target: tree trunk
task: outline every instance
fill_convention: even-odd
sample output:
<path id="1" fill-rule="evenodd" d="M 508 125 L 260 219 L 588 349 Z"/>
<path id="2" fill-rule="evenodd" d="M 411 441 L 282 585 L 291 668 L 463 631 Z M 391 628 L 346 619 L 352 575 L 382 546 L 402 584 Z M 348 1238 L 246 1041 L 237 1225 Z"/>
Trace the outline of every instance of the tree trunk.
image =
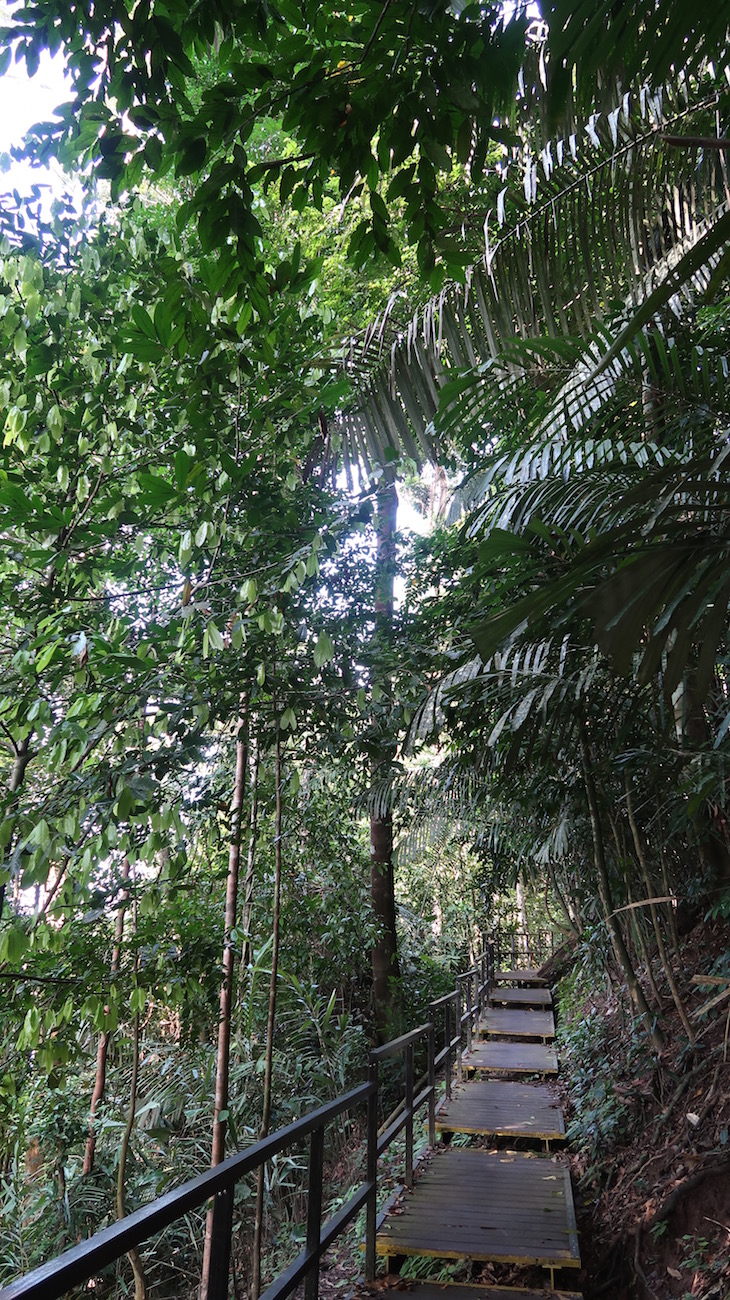
<path id="1" fill-rule="evenodd" d="M 140 1013 L 138 1008 L 135 1012 L 133 1035 L 133 1055 L 128 1116 L 120 1150 L 116 1195 L 116 1207 L 117 1219 L 122 1220 L 126 1215 L 125 1194 L 126 1167 L 135 1120 L 140 1053 Z M 146 1282 L 141 1259 L 136 1247 L 131 1247 L 127 1253 L 133 1272 L 135 1284 L 135 1300 L 146 1300 Z M 136 993 L 138 989 L 138 973 L 139 955 L 136 951 L 134 969 L 134 988 Z M 136 933 L 136 900 L 134 906 L 135 931 Z M 136 877 L 133 883 L 136 887 Z"/>
<path id="2" fill-rule="evenodd" d="M 253 912 L 253 902 L 258 823 L 258 782 L 260 762 L 260 752 L 257 738 L 255 733 L 251 741 L 250 780 L 250 817 L 241 929 L 243 936 L 241 959 L 242 971 L 246 971 L 252 960 L 252 940 L 251 931 Z"/>
<path id="3" fill-rule="evenodd" d="M 275 753 L 276 808 L 275 817 L 275 869 L 273 911 L 273 934 L 267 1027 L 262 1120 L 259 1138 L 263 1139 L 268 1135 L 271 1114 L 273 1064 L 273 1049 L 277 995 L 282 862 L 281 842 L 282 830 L 282 762 L 280 730 L 277 729 Z M 261 1287 L 261 1264 L 263 1221 L 264 1168 L 262 1164 L 258 1171 L 256 1204 L 252 1258 L 252 1300 L 258 1300 Z"/>
<path id="4" fill-rule="evenodd" d="M 518 872 L 515 884 L 516 903 L 520 929 L 520 935 L 518 943 L 518 951 L 526 957 L 529 965 L 529 944 L 528 921 L 525 901 L 524 886 L 522 875 Z"/>
<path id="5" fill-rule="evenodd" d="M 580 739 L 585 786 L 591 825 L 598 891 L 617 963 L 624 976 L 631 999 L 646 1028 L 655 1049 L 660 1052 L 664 1045 L 664 1036 L 653 1016 L 630 960 L 619 924 L 613 909 L 598 807 L 598 803 L 585 728 L 581 724 Z"/>
<path id="6" fill-rule="evenodd" d="M 213 1168 L 224 1159 L 229 1089 L 229 1070 L 231 1027 L 231 1015 L 233 1003 L 235 964 L 234 948 L 231 936 L 236 926 L 241 845 L 241 825 L 248 750 L 247 718 L 245 706 L 237 726 L 234 789 L 231 807 L 231 824 L 228 872 L 224 920 L 224 933 L 218 1038 L 211 1163 Z M 213 1207 L 207 1213 L 201 1284 L 201 1295 L 207 1297 L 213 1239 Z"/>
<path id="7" fill-rule="evenodd" d="M 88 1175 L 92 1172 L 94 1165 L 96 1136 L 95 1125 L 95 1117 L 96 1111 L 104 1096 L 109 1043 L 111 1039 L 111 1031 L 106 1030 L 100 1037 L 98 1045 L 95 1082 L 91 1101 L 89 1130 L 82 1169 L 83 1175 Z M 121 877 L 125 885 L 120 897 L 115 926 L 115 934 L 110 965 L 110 974 L 112 986 L 118 973 L 123 939 L 125 918 L 129 895 L 126 885 L 130 872 L 129 860 L 125 857 L 122 864 Z"/>
<path id="8" fill-rule="evenodd" d="M 392 813 L 389 809 L 380 817 L 371 812 L 370 829 L 371 894 L 377 937 L 371 953 L 375 1018 L 380 1038 L 386 1038 L 397 1020 L 399 967 L 398 963 L 393 858 L 393 830 Z M 375 643 L 376 657 L 379 649 L 386 648 L 393 618 L 396 557 L 397 496 L 393 471 L 389 469 L 383 473 L 377 492 L 375 581 L 374 585 Z M 381 750 L 373 765 L 373 776 L 385 774 L 389 764 L 389 755 Z M 377 676 L 374 664 L 373 677 Z"/>

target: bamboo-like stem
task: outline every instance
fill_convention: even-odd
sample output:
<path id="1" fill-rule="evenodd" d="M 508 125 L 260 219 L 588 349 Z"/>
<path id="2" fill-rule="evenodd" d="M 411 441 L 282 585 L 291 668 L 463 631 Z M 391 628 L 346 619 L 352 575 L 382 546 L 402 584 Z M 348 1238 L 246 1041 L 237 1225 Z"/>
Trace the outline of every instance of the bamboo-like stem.
<path id="1" fill-rule="evenodd" d="M 631 1000 L 642 1019 L 655 1049 L 660 1052 L 664 1045 L 664 1036 L 652 1013 L 632 965 L 625 943 L 618 919 L 613 910 L 595 784 L 593 776 L 585 725 L 581 723 L 580 742 L 585 787 L 591 825 L 594 853 L 594 860 L 598 891 L 617 963 L 624 976 Z"/>
<path id="2" fill-rule="evenodd" d="M 663 1001 L 655 979 L 650 956 L 640 917 L 636 908 L 632 907 L 629 916 L 635 938 L 635 946 L 640 953 L 646 967 L 649 982 L 656 1007 L 660 1012 L 663 1007 Z M 609 819 L 616 848 L 618 863 L 624 868 L 628 858 L 618 824 L 613 814 L 609 811 Z M 628 902 L 633 905 L 635 902 L 632 890 L 628 870 L 623 870 L 626 885 Z"/>
<path id="3" fill-rule="evenodd" d="M 258 825 L 258 783 L 260 763 L 260 750 L 255 732 L 251 740 L 251 752 L 249 781 L 250 785 L 250 808 L 249 829 L 242 915 L 242 927 L 243 939 L 241 957 L 242 971 L 246 971 L 252 960 L 252 945 L 251 929 L 253 913 L 253 904 Z"/>
<path id="4" fill-rule="evenodd" d="M 656 905 L 649 901 L 649 908 L 655 935 L 659 956 L 675 1006 L 688 1039 L 692 1045 L 695 1041 L 695 1035 L 682 1000 L 666 950 Z M 642 873 L 649 900 L 653 895 L 649 871 L 634 812 L 628 776 L 625 776 L 625 783 L 627 814 L 637 857 Z"/>

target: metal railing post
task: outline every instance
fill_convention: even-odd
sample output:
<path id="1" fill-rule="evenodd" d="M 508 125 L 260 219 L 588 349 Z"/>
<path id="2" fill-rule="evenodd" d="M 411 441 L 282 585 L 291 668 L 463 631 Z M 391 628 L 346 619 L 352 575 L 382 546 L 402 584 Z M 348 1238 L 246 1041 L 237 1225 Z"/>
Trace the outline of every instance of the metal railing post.
<path id="1" fill-rule="evenodd" d="M 435 1030 L 433 1022 L 429 1026 L 427 1043 L 428 1047 L 428 1086 L 429 1090 L 428 1109 L 428 1142 L 432 1148 L 435 1144 Z"/>
<path id="2" fill-rule="evenodd" d="M 452 1043 L 450 1003 L 446 1002 L 444 1006 L 445 1034 L 445 1045 L 446 1049 L 445 1072 L 446 1095 L 447 1099 L 451 1099 L 452 1093 L 452 1071 L 453 1067 L 452 1056 Z"/>
<path id="3" fill-rule="evenodd" d="M 314 1129 L 311 1135 L 308 1177 L 308 1199 L 306 1249 L 307 1254 L 312 1260 L 304 1279 L 304 1300 L 318 1300 L 319 1287 L 320 1239 L 321 1228 L 322 1186 L 324 1151 L 324 1127 Z"/>
<path id="4" fill-rule="evenodd" d="M 465 1012 L 467 1017 L 466 1024 L 466 1041 L 467 1051 L 470 1051 L 472 1046 L 472 1022 L 473 1010 L 471 1002 L 471 974 L 467 972 L 464 982 L 466 989 L 466 1003 Z"/>
<path id="5" fill-rule="evenodd" d="M 406 1115 L 405 1140 L 405 1182 L 408 1189 L 413 1188 L 413 1109 L 414 1075 L 414 1051 L 413 1044 L 409 1043 L 406 1049 L 405 1105 Z"/>
<path id="6" fill-rule="evenodd" d="M 462 1069 L 462 1001 L 460 983 L 457 977 L 455 995 L 455 1022 L 456 1056 L 457 1082 L 461 1083 L 463 1078 Z"/>
<path id="7" fill-rule="evenodd" d="M 374 1087 L 368 1098 L 367 1107 L 367 1131 L 366 1180 L 371 1186 L 366 1205 L 366 1230 L 365 1275 L 368 1282 L 374 1281 L 376 1273 L 376 1230 L 377 1208 L 378 1114 L 378 1062 L 371 1060 L 369 1064 L 369 1081 Z"/>
<path id="8" fill-rule="evenodd" d="M 220 1190 L 214 1197 L 213 1210 L 212 1238 L 207 1292 L 205 1300 L 227 1300 L 230 1264 L 234 1195 L 233 1187 Z"/>

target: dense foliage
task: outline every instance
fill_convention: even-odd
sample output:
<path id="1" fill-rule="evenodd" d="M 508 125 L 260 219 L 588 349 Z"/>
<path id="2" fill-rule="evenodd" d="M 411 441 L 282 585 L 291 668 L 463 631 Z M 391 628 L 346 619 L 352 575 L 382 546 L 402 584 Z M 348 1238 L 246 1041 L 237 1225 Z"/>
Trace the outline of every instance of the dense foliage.
<path id="1" fill-rule="evenodd" d="M 727 678 L 727 272 L 725 27 L 659 3 L 648 26 L 630 5 L 611 6 L 610 75 L 596 86 L 593 35 L 604 5 L 554 6 L 551 31 L 486 6 L 356 4 L 343 11 L 312 5 L 61 4 L 39 0 L 13 12 L 0 47 L 34 73 L 42 48 L 64 54 L 72 97 L 19 151 L 37 162 L 56 154 L 84 184 L 84 200 L 0 198 L 0 588 L 4 618 L 1 655 L 0 981 L 4 998 L 0 1102 L 4 1277 L 25 1269 L 200 1168 L 212 1157 L 340 1091 L 361 1072 L 374 1034 L 418 1017 L 473 948 L 482 926 L 514 915 L 557 928 L 623 985 L 644 1031 L 635 1061 L 661 1054 L 663 994 L 671 998 L 690 1050 L 697 1036 L 676 977 L 684 928 L 700 914 L 728 915 L 730 867 L 725 768 L 730 718 Z M 195 1285 L 202 1253 L 201 1225 L 187 1224 L 160 1244 L 155 1262 Z M 281 1160 L 266 1189 L 266 1211 L 284 1241 L 299 1198 L 299 1165 Z M 389 922 L 376 885 L 392 878 L 392 825 L 399 843 L 386 989 L 371 980 Z M 394 537 L 395 478 L 429 523 L 426 538 Z M 251 1254 L 249 1204 L 241 1205 L 240 1257 Z M 596 1145 L 617 1116 L 597 1106 Z M 347 1133 L 327 1158 L 346 1164 Z M 590 87 L 604 112 L 583 112 Z"/>

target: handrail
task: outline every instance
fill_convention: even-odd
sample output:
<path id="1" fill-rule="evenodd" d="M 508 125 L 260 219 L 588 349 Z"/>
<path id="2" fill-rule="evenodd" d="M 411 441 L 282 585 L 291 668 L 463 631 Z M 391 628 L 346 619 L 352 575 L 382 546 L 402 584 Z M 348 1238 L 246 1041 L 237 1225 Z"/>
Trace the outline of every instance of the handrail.
<path id="1" fill-rule="evenodd" d="M 396 1055 L 410 1044 L 414 1044 L 431 1028 L 431 1021 L 423 1024 L 394 1040 L 391 1040 L 383 1045 L 370 1051 L 370 1061 L 379 1060 Z"/>
<path id="2" fill-rule="evenodd" d="M 512 968 L 536 962 L 540 966 L 553 955 L 559 945 L 556 941 L 556 929 L 538 929 L 527 931 L 520 925 L 496 927 L 493 937 L 496 962 L 500 965 L 508 958 Z"/>
<path id="3" fill-rule="evenodd" d="M 444 995 L 430 1002 L 428 1006 L 432 1009 L 439 1008 L 449 1002 L 456 1000 L 457 995 L 455 991 Z"/>
<path id="4" fill-rule="evenodd" d="M 60 1300 L 66 1293 L 205 1202 L 213 1199 L 213 1248 L 206 1300 L 225 1300 L 228 1293 L 235 1185 L 267 1160 L 305 1137 L 310 1137 L 306 1245 L 299 1255 L 270 1285 L 260 1300 L 284 1300 L 303 1282 L 304 1300 L 317 1300 L 320 1258 L 362 1208 L 366 1209 L 365 1277 L 369 1282 L 375 1278 L 375 1244 L 377 1209 L 377 1161 L 396 1137 L 405 1128 L 405 1185 L 413 1186 L 414 1158 L 413 1119 L 422 1106 L 428 1105 L 428 1142 L 435 1145 L 436 1073 L 443 1064 L 446 1093 L 450 1097 L 454 1063 L 460 1076 L 463 1030 L 466 1025 L 467 1046 L 471 1045 L 473 1021 L 481 1015 L 494 973 L 494 949 L 489 939 L 481 956 L 469 970 L 457 976 L 455 990 L 430 1003 L 431 1020 L 370 1052 L 368 1080 L 178 1187 L 0 1290 L 0 1300 Z M 362 1103 L 367 1103 L 366 1177 L 327 1223 L 321 1224 L 325 1128 L 333 1119 Z M 405 1054 L 405 1096 L 378 1131 L 379 1062 L 399 1054 Z M 414 1047 L 426 1038 L 428 1071 L 416 1081 L 414 1077 Z M 435 1013 L 444 1013 L 444 1046 L 435 1052 Z"/>
<path id="5" fill-rule="evenodd" d="M 227 1210 L 223 1200 L 233 1203 L 232 1190 L 238 1181 L 267 1160 L 302 1138 L 323 1130 L 328 1122 L 365 1100 L 369 1102 L 369 1109 L 375 1109 L 375 1090 L 372 1081 L 368 1080 L 331 1102 L 284 1127 L 122 1219 L 14 1282 L 0 1292 L 1 1300 L 48 1300 L 62 1295 L 207 1200 L 214 1196 L 214 1218 Z"/>

